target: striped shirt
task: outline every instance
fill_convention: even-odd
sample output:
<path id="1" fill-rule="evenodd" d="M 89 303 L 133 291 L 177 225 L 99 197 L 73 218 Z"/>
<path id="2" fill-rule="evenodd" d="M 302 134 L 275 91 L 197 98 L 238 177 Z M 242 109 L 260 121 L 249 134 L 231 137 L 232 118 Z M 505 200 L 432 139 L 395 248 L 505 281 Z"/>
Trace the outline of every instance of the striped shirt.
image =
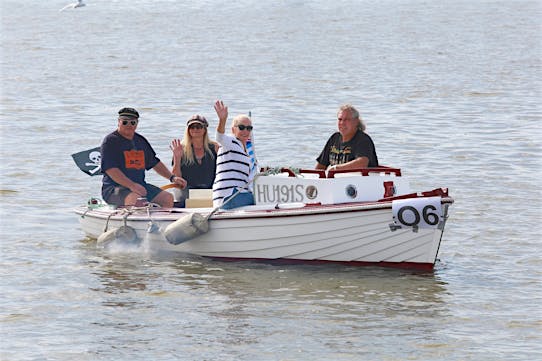
<path id="1" fill-rule="evenodd" d="M 251 177 L 251 161 L 249 156 L 245 150 L 241 141 L 232 136 L 217 132 L 216 135 L 216 141 L 221 145 L 217 157 L 216 175 L 213 187 L 213 206 L 217 207 L 222 204 L 224 197 L 230 196 L 237 186 L 241 188 L 247 187 Z"/>

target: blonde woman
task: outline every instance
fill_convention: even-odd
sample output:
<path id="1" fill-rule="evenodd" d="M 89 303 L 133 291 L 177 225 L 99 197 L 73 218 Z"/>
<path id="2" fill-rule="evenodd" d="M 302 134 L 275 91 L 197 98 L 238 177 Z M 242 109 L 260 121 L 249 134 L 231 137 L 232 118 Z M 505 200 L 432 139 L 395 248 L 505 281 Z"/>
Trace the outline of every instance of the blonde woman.
<path id="1" fill-rule="evenodd" d="M 215 178 L 216 170 L 216 161 L 219 145 L 215 142 L 210 140 L 208 134 L 208 123 L 205 117 L 196 113 L 188 119 L 183 139 L 174 139 L 171 143 L 170 148 L 173 154 L 173 164 L 172 173 L 176 176 L 181 177 L 186 180 L 187 184 L 179 205 L 184 207 L 184 202 L 188 193 L 188 189 L 208 189 L 212 188 Z"/>

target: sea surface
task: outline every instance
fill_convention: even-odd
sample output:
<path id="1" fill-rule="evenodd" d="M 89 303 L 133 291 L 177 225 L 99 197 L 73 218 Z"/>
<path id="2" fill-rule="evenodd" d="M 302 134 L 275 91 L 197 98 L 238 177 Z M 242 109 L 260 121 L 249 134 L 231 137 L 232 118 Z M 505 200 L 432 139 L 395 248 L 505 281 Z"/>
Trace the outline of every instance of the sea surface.
<path id="1" fill-rule="evenodd" d="M 0 360 L 542 360 L 542 105 L 542 1 L 277 0 L 265 1 L 88 0 L 86 7 L 58 11 L 72 0 L 2 0 L 0 7 L 1 74 L 0 123 L 1 156 L 0 169 L 1 264 L 0 293 Z M 390 269 L 318 265 L 280 266 L 247 262 L 223 263 L 181 254 L 112 253 L 101 250 L 84 237 L 73 209 L 100 193 L 101 178 L 84 175 L 73 162 L 70 154 L 98 146 L 104 136 L 116 127 L 116 111 L 125 105 L 137 108 L 141 115 L 138 131 L 152 143 L 159 156 L 169 164 L 171 139 L 182 136 L 186 119 L 195 112 L 206 115 L 213 129 L 217 122 L 212 104 L 222 98 L 232 114 L 252 112 L 256 150 L 261 165 L 311 167 L 329 135 L 336 129 L 336 109 L 343 103 L 353 103 L 361 112 L 382 164 L 400 168 L 416 191 L 448 186 L 454 201 L 434 272 L 422 273 Z M 147 178 L 159 186 L 168 182 L 151 172 Z"/>

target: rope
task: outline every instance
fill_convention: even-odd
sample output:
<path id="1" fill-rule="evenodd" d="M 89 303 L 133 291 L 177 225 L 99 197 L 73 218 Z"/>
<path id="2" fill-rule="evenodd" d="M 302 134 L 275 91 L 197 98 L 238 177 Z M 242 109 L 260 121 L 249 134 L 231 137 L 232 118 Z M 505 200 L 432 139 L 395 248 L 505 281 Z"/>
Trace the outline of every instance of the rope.
<path id="1" fill-rule="evenodd" d="M 103 233 L 107 232 L 109 226 L 109 222 L 111 218 L 112 217 L 121 214 L 119 215 L 125 214 L 123 218 L 124 220 L 125 225 L 126 227 L 127 218 L 129 215 L 133 213 L 133 211 L 123 208 L 124 209 L 117 210 L 109 214 L 107 218 L 105 227 Z"/>
<path id="2" fill-rule="evenodd" d="M 290 172 L 294 174 L 297 177 L 304 177 L 301 173 L 301 168 L 291 167 L 268 167 L 265 171 L 260 174 L 263 175 L 274 175 L 286 172 Z"/>
<path id="3" fill-rule="evenodd" d="M 106 222 L 105 227 L 102 233 L 103 233 L 107 232 L 109 224 L 110 219 L 114 214 L 115 216 L 115 212 L 112 212 L 107 218 Z"/>
<path id="4" fill-rule="evenodd" d="M 154 230 L 159 228 L 154 222 L 151 215 L 151 206 L 148 206 L 147 209 L 147 214 L 149 218 L 149 225 L 148 232 L 150 232 L 154 231 Z"/>

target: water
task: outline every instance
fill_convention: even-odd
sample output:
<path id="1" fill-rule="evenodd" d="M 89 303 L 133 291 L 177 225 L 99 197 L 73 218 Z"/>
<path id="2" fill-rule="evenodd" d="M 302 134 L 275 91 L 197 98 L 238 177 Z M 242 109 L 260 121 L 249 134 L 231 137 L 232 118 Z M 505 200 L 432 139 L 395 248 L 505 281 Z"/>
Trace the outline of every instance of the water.
<path id="1" fill-rule="evenodd" d="M 223 2 L 216 0 L 193 2 L 135 0 L 89 1 L 84 8 L 58 13 L 67 1 L 4 1 L 1 8 L 1 233 L 1 360 L 436 360 L 527 360 L 542 359 L 541 262 L 541 34 L 542 4 L 538 1 L 466 1 L 448 2 L 398 1 L 335 1 Z M 277 266 L 248 263 L 221 263 L 187 256 L 103 251 L 84 238 L 72 209 L 100 191 L 100 177 L 89 177 L 76 169 L 69 154 L 96 146 L 116 126 L 115 113 L 121 106 L 134 106 L 142 114 L 139 131 L 149 139 L 162 159 L 170 161 L 169 141 L 181 135 L 187 117 L 199 111 L 216 124 L 212 103 L 221 97 L 229 105 L 231 115 L 249 111 L 253 113 L 257 153 L 262 165 L 310 167 L 334 128 L 337 106 L 348 101 L 359 107 L 383 164 L 402 168 L 416 190 L 448 187 L 455 200 L 434 273 L 330 266 Z M 149 179 L 160 186 L 166 181 L 150 173 Z"/>

